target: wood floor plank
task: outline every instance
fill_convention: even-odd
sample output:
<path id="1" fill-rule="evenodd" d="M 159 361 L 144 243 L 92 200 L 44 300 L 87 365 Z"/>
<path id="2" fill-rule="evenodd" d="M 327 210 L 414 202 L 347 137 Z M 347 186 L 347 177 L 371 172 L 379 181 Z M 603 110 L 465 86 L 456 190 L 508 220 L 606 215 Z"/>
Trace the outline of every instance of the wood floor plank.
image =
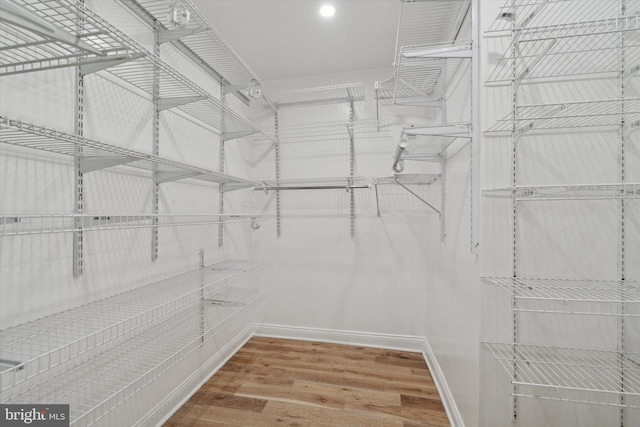
<path id="1" fill-rule="evenodd" d="M 258 426 L 333 427 L 337 426 L 364 427 L 449 427 L 445 411 L 422 354 L 383 349 L 260 337 L 253 337 L 206 383 L 164 425 L 174 427 L 199 426 L 205 427 Z"/>
<path id="2" fill-rule="evenodd" d="M 316 427 L 334 427 L 338 426 L 361 427 L 403 427 L 403 422 L 400 420 L 391 421 L 387 419 L 383 419 L 373 414 L 366 414 L 323 408 L 310 408 L 288 403 L 270 401 L 265 408 L 265 414 L 283 414 L 289 417 L 297 419 L 304 419 L 310 422 L 310 425 Z"/>
<path id="3" fill-rule="evenodd" d="M 301 405 L 305 405 L 337 409 L 342 409 L 345 404 L 345 398 L 340 396 L 334 396 L 325 394 L 294 390 L 290 387 L 286 388 L 277 388 L 270 386 L 244 384 L 238 388 L 237 395 L 282 402 L 295 403 Z"/>
<path id="4" fill-rule="evenodd" d="M 218 407 L 212 407 L 194 408 L 194 404 L 187 407 L 187 411 L 195 411 L 198 415 L 198 421 L 202 421 L 206 423 L 219 423 L 220 425 L 229 426 L 246 427 L 250 426 L 279 427 L 283 426 L 296 427 L 310 427 L 310 422 L 302 418 L 284 416 L 281 414 L 275 414 L 248 412 L 240 411 L 233 409 Z M 179 422 L 190 421 L 192 417 L 183 413 L 182 409 L 172 417 L 168 421 L 164 426 L 172 426 L 181 427 L 189 424 L 182 424 Z"/>

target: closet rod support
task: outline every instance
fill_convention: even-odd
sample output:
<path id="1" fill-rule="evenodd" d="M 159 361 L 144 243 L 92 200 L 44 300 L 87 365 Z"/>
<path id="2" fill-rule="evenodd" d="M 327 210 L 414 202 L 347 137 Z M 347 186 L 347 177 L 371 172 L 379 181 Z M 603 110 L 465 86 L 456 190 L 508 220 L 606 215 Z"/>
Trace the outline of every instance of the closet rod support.
<path id="1" fill-rule="evenodd" d="M 397 184 L 413 195 L 415 197 L 432 209 L 436 212 L 437 212 L 439 216 L 441 216 L 441 212 L 417 194 L 406 186 L 400 182 L 396 180 L 395 183 Z"/>

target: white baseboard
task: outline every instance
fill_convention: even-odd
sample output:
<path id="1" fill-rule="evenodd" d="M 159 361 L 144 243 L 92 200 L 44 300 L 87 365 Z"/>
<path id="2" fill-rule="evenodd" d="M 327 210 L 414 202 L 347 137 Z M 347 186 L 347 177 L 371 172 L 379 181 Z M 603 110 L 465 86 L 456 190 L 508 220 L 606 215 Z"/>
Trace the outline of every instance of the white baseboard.
<path id="1" fill-rule="evenodd" d="M 153 410 L 148 413 L 134 425 L 137 427 L 146 426 L 161 426 L 179 409 L 186 403 L 193 394 L 197 391 L 243 346 L 253 335 L 253 325 L 249 325 L 222 348 L 203 365 L 196 371 L 186 379 L 170 394 L 157 404 Z"/>
<path id="2" fill-rule="evenodd" d="M 423 338 L 423 346 L 422 353 L 435 384 L 438 390 L 446 412 L 452 427 L 465 427 L 465 425 L 454 398 L 442 370 L 428 341 Z"/>
<path id="3" fill-rule="evenodd" d="M 246 328 L 195 372 L 162 401 L 157 404 L 155 408 L 136 424 L 136 426 L 162 425 L 176 411 L 238 351 L 251 337 L 256 336 L 332 343 L 417 352 L 422 353 L 441 398 L 452 427 L 466 427 L 447 383 L 446 379 L 428 342 L 424 337 L 404 335 L 383 334 L 315 328 L 296 327 L 281 325 L 253 323 Z"/>
<path id="4" fill-rule="evenodd" d="M 275 338 L 294 339 L 299 340 L 325 342 L 369 347 L 384 348 L 418 352 L 422 352 L 424 347 L 423 343 L 424 337 L 404 335 L 383 334 L 315 328 L 298 327 L 270 324 L 254 324 L 254 335 Z"/>

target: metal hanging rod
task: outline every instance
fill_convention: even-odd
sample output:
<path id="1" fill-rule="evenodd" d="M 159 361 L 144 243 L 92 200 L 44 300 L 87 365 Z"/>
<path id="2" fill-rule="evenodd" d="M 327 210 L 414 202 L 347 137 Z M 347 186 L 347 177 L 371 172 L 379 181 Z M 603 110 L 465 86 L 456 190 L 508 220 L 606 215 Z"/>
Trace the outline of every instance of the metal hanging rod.
<path id="1" fill-rule="evenodd" d="M 565 200 L 615 200 L 636 199 L 640 198 L 640 183 L 614 183 L 612 184 L 594 184 L 572 185 L 545 185 L 531 186 L 519 185 L 514 188 L 504 188 L 483 190 L 487 196 L 510 197 L 515 192 L 516 201 L 542 201 Z"/>
<path id="2" fill-rule="evenodd" d="M 519 386 L 519 396 L 557 400 L 639 408 L 640 404 L 640 354 L 627 352 L 570 348 L 495 342 L 486 342 L 482 345 L 488 349 L 509 375 L 513 383 Z M 625 382 L 620 382 L 620 368 L 625 371 Z M 515 363 L 519 375 L 514 380 L 512 376 Z M 619 396 L 625 396 L 624 403 L 620 403 Z"/>
<path id="3" fill-rule="evenodd" d="M 265 180 L 261 186 L 254 187 L 254 190 L 258 191 L 293 190 L 341 190 L 364 189 L 370 189 L 371 186 L 364 177 L 335 177 L 333 178 L 318 178 L 300 179 L 278 180 Z"/>
<path id="4" fill-rule="evenodd" d="M 253 82 L 263 86 L 262 81 L 197 8 L 191 0 L 183 0 L 171 2 L 164 0 L 119 0 L 152 26 L 154 21 L 158 23 L 165 38 L 175 47 L 219 81 L 225 84 L 247 86 Z"/>
<path id="5" fill-rule="evenodd" d="M 627 129 L 637 128 L 640 124 L 640 98 L 626 98 L 623 99 L 548 104 L 528 105 L 518 106 L 515 111 L 501 119 L 485 133 L 490 134 L 497 134 L 510 133 L 515 129 L 518 134 L 539 130 L 600 127 L 609 127 L 616 131 L 623 121 Z"/>
<path id="6" fill-rule="evenodd" d="M 0 116 L 0 142 L 27 148 L 40 150 L 70 156 L 76 156 L 75 147 L 83 147 L 81 162 L 84 172 L 88 172 L 119 165 L 124 165 L 157 172 L 160 182 L 167 182 L 180 179 L 189 178 L 220 184 L 225 184 L 230 186 L 227 190 L 253 187 L 255 182 L 160 157 L 119 147 L 98 141 L 62 132 Z"/>

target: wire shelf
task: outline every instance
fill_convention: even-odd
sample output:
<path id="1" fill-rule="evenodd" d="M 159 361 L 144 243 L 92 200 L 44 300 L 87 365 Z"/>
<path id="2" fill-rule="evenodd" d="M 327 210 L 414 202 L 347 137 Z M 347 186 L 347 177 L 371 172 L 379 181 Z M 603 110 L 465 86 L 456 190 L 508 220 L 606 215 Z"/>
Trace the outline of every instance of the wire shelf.
<path id="1" fill-rule="evenodd" d="M 604 280 L 548 279 L 530 278 L 483 277 L 483 282 L 502 288 L 524 303 L 518 305 L 514 310 L 526 312 L 579 314 L 596 315 L 607 315 L 640 317 L 640 310 L 621 310 L 622 304 L 640 304 L 640 281 Z"/>
<path id="2" fill-rule="evenodd" d="M 394 174 L 394 176 L 386 177 L 381 177 L 374 180 L 374 184 L 379 185 L 385 185 L 401 183 L 407 185 L 429 185 L 436 182 L 440 179 L 440 174 Z"/>
<path id="3" fill-rule="evenodd" d="M 402 46 L 397 60 L 393 78 L 378 83 L 376 95 L 378 99 L 392 99 L 394 105 L 416 105 L 416 103 L 431 101 L 438 101 L 447 96 L 447 90 L 462 64 L 471 59 L 471 44 L 467 41 L 456 41 L 430 45 Z"/>
<path id="4" fill-rule="evenodd" d="M 0 372 L 0 390 L 3 394 L 12 395 L 11 388 L 93 350 L 98 350 L 118 338 L 134 336 L 194 305 L 199 304 L 202 297 L 218 291 L 241 278 L 242 274 L 260 265 L 256 262 L 239 260 L 228 260 L 130 291 L 8 329 L 0 331 L 0 360 L 13 362 Z"/>
<path id="5" fill-rule="evenodd" d="M 423 45 L 433 45 L 454 40 L 471 4 L 470 0 L 460 1 L 437 0 L 421 1 L 402 0 L 397 35 L 394 67 L 397 64 L 403 47 Z"/>
<path id="6" fill-rule="evenodd" d="M 170 319 L 67 371 L 54 376 L 32 388 L 17 395 L 5 403 L 26 402 L 49 403 L 62 403 L 70 405 L 70 425 L 91 425 L 126 401 L 130 397 L 160 377 L 190 354 L 200 348 L 224 328 L 246 307 L 262 296 L 256 291 L 238 288 L 231 288 L 212 296 L 212 302 L 203 301 L 204 311 L 196 309 L 183 312 Z"/>
<path id="7" fill-rule="evenodd" d="M 638 408 L 640 404 L 640 353 L 554 347 L 494 342 L 484 342 L 484 347 L 488 349 L 512 379 L 512 383 L 519 386 L 515 395 L 547 399 Z M 624 403 L 621 402 L 620 396 L 624 396 Z M 517 373 L 514 380 L 514 366 Z"/>
<path id="8" fill-rule="evenodd" d="M 530 105 L 518 106 L 515 111 L 501 119 L 485 133 L 490 134 L 498 134 L 515 132 L 521 134 L 526 132 L 539 130 L 601 127 L 618 129 L 624 122 L 626 130 L 637 128 L 640 124 L 640 98 L 627 98 L 623 100 L 618 99 L 610 100 L 565 103 Z"/>
<path id="9" fill-rule="evenodd" d="M 130 229 L 160 227 L 172 227 L 195 226 L 236 223 L 248 223 L 255 224 L 259 215 L 249 214 L 94 214 L 77 214 L 73 213 L 67 214 L 12 214 L 0 214 L 0 236 L 29 235 L 108 230 Z"/>
<path id="10" fill-rule="evenodd" d="M 178 179 L 191 178 L 221 184 L 237 184 L 246 188 L 255 185 L 254 182 L 191 165 L 136 151 L 119 147 L 98 141 L 62 132 L 0 116 L 0 142 L 32 149 L 36 149 L 63 155 L 74 156 L 78 155 L 76 148 L 82 146 L 81 164 L 89 171 L 122 164 L 151 171 L 158 172 L 159 183 Z"/>
<path id="11" fill-rule="evenodd" d="M 325 139 L 329 137 L 348 138 L 354 135 L 360 135 L 370 133 L 375 133 L 388 130 L 390 122 L 389 120 L 363 120 L 361 121 L 315 124 L 302 126 L 281 128 L 278 129 L 278 141 L 281 143 L 289 143 L 304 140 Z"/>
<path id="12" fill-rule="evenodd" d="M 529 80 L 559 78 L 571 76 L 618 75 L 620 66 L 619 57 L 622 40 L 624 35 L 625 61 L 630 64 L 635 63 L 640 57 L 640 39 L 637 31 L 640 27 L 640 11 L 634 15 L 621 17 L 615 12 L 611 18 L 546 26 L 519 31 L 489 77 L 487 82 L 500 84 L 513 81 L 521 82 Z M 636 72 L 636 68 L 625 69 L 625 77 Z M 614 2 L 598 2 L 598 4 L 607 4 L 616 6 Z M 554 15 L 549 19 L 558 19 Z"/>
<path id="13" fill-rule="evenodd" d="M 260 79 L 214 27 L 209 22 L 196 7 L 191 0 L 182 0 L 178 2 L 166 0 L 120 0 L 127 6 L 145 20 L 151 27 L 156 22 L 162 31 L 166 32 L 166 36 L 170 38 L 174 35 L 180 38 L 169 42 L 220 82 L 234 85 L 248 85 L 254 82 L 260 85 L 264 84 Z M 179 26 L 169 21 L 170 11 L 175 7 L 188 12 L 190 18 L 186 24 Z"/>
<path id="14" fill-rule="evenodd" d="M 0 22 L 0 76 L 38 70 L 51 69 L 98 62 L 110 59 L 119 59 L 130 58 L 134 52 L 129 49 L 108 33 L 88 22 L 81 27 L 77 24 L 85 18 L 85 8 L 80 4 L 74 6 L 49 0 L 36 1 L 30 0 L 21 0 L 14 3 L 7 2 L 2 6 L 6 15 Z M 13 9 L 19 15 L 30 15 L 29 20 L 32 24 L 31 29 L 11 23 Z"/>
<path id="15" fill-rule="evenodd" d="M 355 101 L 361 101 L 365 99 L 364 82 L 355 83 L 291 90 L 268 93 L 263 96 L 265 102 L 269 103 L 277 108 L 282 107 L 337 103 Z"/>
<path id="16" fill-rule="evenodd" d="M 528 186 L 517 186 L 513 188 L 505 188 L 484 190 L 485 195 L 501 197 L 511 197 L 515 192 L 515 197 L 516 201 L 542 201 L 565 200 L 613 200 L 636 199 L 640 198 L 640 183 L 617 183 L 615 184 L 594 184 L 572 185 L 550 185 Z"/>
<path id="17" fill-rule="evenodd" d="M 598 2 L 577 2 L 570 0 L 521 0 L 515 1 L 509 0 L 501 7 L 496 19 L 492 24 L 487 32 L 487 36 L 500 36 L 511 35 L 514 29 L 522 33 L 525 38 L 532 34 L 552 36 L 567 35 L 591 34 L 597 31 L 615 31 L 625 27 L 626 17 L 620 17 L 620 3 L 606 1 Z M 636 0 L 630 0 L 627 4 L 627 10 L 637 11 L 640 3 Z"/>
<path id="18" fill-rule="evenodd" d="M 347 190 L 357 188 L 370 188 L 370 185 L 365 177 L 358 176 L 352 177 L 311 178 L 299 179 L 264 180 L 262 186 L 254 188 L 257 190 L 262 190 L 266 191 L 273 190 L 311 190 L 330 189 Z"/>
<path id="19" fill-rule="evenodd" d="M 175 107 L 198 120 L 220 130 L 224 129 L 223 139 L 232 139 L 263 132 L 258 127 L 225 105 L 219 100 L 181 74 L 165 62 L 124 33 L 100 17 L 81 3 L 70 0 L 17 0 L 22 6 L 36 16 L 56 26 L 64 26 L 65 30 L 72 31 L 81 21 L 84 28 L 92 34 L 102 35 L 107 41 L 100 40 L 95 42 L 119 53 L 126 52 L 127 61 L 110 63 L 107 71 L 140 89 L 153 97 L 155 76 L 159 78 L 159 95 L 161 103 L 181 100 Z M 51 68 L 48 64 L 54 59 L 42 59 L 36 62 L 28 55 L 30 67 L 20 72 Z M 68 62 L 65 66 L 80 65 L 84 74 L 99 70 L 90 67 L 96 61 L 85 62 L 81 57 L 73 62 Z M 23 55 L 22 51 L 26 49 L 25 55 L 31 54 L 32 45 L 24 46 L 18 43 L 11 46 L 10 53 L 18 46 L 18 53 L 15 57 Z M 7 67 L 16 67 L 15 63 L 6 63 Z M 184 99 L 189 99 L 188 103 L 182 103 Z M 8 56 L 11 61 L 15 56 Z"/>

